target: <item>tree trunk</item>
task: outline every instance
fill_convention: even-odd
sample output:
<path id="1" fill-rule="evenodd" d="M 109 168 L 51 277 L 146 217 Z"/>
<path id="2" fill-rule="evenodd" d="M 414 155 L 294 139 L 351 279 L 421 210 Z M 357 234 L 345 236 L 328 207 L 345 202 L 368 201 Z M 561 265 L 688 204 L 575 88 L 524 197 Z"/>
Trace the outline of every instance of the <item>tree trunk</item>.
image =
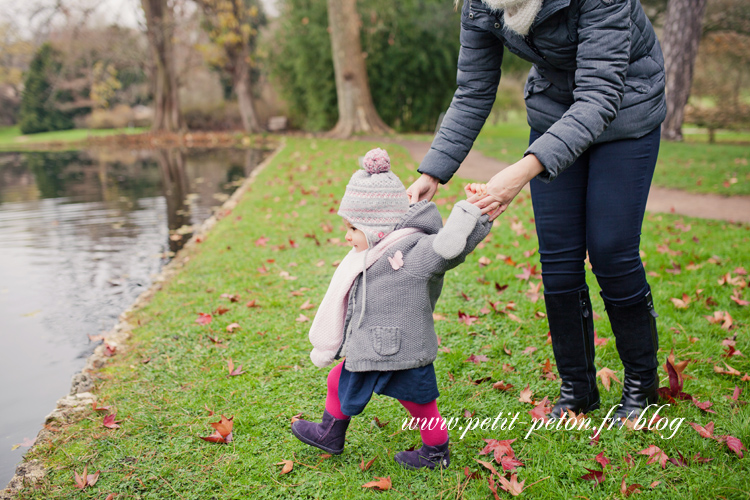
<path id="1" fill-rule="evenodd" d="M 166 0 L 141 0 L 147 24 L 147 35 L 155 71 L 153 78 L 155 115 L 152 130 L 173 132 L 181 130 L 184 124 L 180 112 L 176 70 L 173 41 L 174 23 L 172 8 Z"/>
<path id="2" fill-rule="evenodd" d="M 242 50 L 238 55 L 234 64 L 234 90 L 237 95 L 240 113 L 245 131 L 251 133 L 259 133 L 262 129 L 258 120 L 253 98 L 248 63 L 247 65 L 245 50 Z"/>
<path id="3" fill-rule="evenodd" d="M 327 134 L 333 137 L 345 138 L 360 132 L 374 134 L 388 133 L 392 131 L 379 117 L 372 100 L 360 38 L 360 19 L 356 9 L 356 0 L 327 0 L 328 5 L 329 27 L 334 65 L 339 115 L 337 125 Z"/>
<path id="4" fill-rule="evenodd" d="M 682 141 L 682 126 L 684 118 L 684 109 L 689 97 L 693 76 L 693 69 L 701 36 L 701 26 L 706 7 L 707 0 L 669 0 L 662 39 L 662 44 L 665 60 L 666 80 L 667 115 L 662 130 L 662 137 L 667 140 Z"/>

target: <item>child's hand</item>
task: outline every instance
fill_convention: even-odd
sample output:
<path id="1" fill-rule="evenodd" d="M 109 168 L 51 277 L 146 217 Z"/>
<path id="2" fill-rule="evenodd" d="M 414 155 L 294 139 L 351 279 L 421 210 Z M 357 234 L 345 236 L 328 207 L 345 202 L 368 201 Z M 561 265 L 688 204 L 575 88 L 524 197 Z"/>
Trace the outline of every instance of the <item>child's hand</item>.
<path id="1" fill-rule="evenodd" d="M 465 184 L 464 189 L 467 199 L 469 199 L 479 194 L 486 195 L 486 184 L 476 183 L 470 183 L 466 185 Z"/>
<path id="2" fill-rule="evenodd" d="M 467 201 L 478 206 L 478 202 L 486 197 L 487 193 L 487 188 L 486 184 L 476 183 L 470 183 L 463 187 L 467 197 Z M 487 214 L 494 211 L 499 207 L 499 203 L 495 202 L 481 209 L 483 214 Z"/>

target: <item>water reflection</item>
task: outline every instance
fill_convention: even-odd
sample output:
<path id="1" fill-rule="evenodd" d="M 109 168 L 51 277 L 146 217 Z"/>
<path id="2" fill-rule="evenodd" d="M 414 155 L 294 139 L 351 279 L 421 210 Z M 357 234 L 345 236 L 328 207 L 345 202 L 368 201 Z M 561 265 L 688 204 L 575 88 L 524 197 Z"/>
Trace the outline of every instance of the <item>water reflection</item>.
<path id="1" fill-rule="evenodd" d="M 42 420 L 57 399 L 68 392 L 71 375 L 80 369 L 93 346 L 87 338 L 111 328 L 119 315 L 151 281 L 153 275 L 192 234 L 192 227 L 206 219 L 265 156 L 264 150 L 213 150 L 184 152 L 177 150 L 141 151 L 98 151 L 11 153 L 0 155 L 0 346 L 0 488 L 9 480 L 24 448 L 11 452 L 13 445 L 36 435 Z"/>

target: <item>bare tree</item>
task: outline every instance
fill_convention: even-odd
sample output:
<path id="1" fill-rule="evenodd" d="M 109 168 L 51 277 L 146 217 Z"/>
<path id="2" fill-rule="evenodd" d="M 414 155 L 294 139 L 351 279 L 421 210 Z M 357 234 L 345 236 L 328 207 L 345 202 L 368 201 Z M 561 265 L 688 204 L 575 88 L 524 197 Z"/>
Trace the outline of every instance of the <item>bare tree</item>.
<path id="1" fill-rule="evenodd" d="M 173 132 L 181 130 L 184 126 L 180 110 L 173 37 L 174 29 L 174 18 L 173 7 L 168 0 L 141 0 L 146 20 L 148 39 L 155 71 L 153 76 L 154 82 L 154 102 L 155 112 L 152 130 Z"/>
<path id="2" fill-rule="evenodd" d="M 339 115 L 337 124 L 328 134 L 334 137 L 347 137 L 359 132 L 379 134 L 392 131 L 382 120 L 378 114 L 372 99 L 360 38 L 360 18 L 356 9 L 356 0 L 328 0 L 329 28 L 332 46 Z"/>
<path id="3" fill-rule="evenodd" d="M 689 97 L 692 83 L 694 66 L 702 33 L 701 28 L 704 15 L 706 8 L 707 0 L 669 0 L 662 39 L 666 71 L 666 86 L 667 114 L 662 130 L 662 137 L 667 140 L 682 141 L 682 126 L 684 119 L 684 110 Z"/>

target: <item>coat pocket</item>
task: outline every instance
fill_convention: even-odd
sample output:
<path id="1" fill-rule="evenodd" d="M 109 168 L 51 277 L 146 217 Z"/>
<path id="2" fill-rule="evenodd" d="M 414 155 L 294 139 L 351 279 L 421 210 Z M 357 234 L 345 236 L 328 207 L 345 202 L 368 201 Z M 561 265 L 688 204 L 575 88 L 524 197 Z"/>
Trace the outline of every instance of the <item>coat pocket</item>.
<path id="1" fill-rule="evenodd" d="M 388 356 L 396 354 L 400 350 L 401 336 L 401 329 L 397 327 L 381 327 L 377 326 L 371 328 L 371 338 L 373 349 L 379 354 L 383 356 Z"/>

